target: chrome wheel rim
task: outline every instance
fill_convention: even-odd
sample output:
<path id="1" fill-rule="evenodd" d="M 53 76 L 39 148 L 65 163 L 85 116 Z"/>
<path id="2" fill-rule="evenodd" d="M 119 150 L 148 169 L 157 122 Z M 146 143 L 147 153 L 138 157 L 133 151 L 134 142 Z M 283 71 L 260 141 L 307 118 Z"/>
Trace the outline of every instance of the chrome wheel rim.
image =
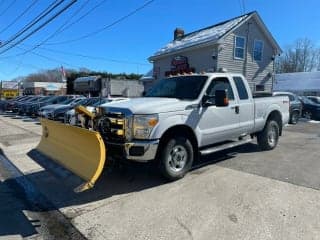
<path id="1" fill-rule="evenodd" d="M 275 126 L 271 126 L 271 128 L 269 132 L 268 133 L 268 141 L 269 145 L 273 147 L 276 143 L 277 137 L 277 128 Z"/>
<path id="2" fill-rule="evenodd" d="M 305 112 L 304 117 L 307 119 L 311 119 L 311 113 L 309 112 Z"/>
<path id="3" fill-rule="evenodd" d="M 182 170 L 185 166 L 187 162 L 188 155 L 187 151 L 185 147 L 181 145 L 175 145 L 171 150 L 168 157 L 168 164 L 171 170 L 175 172 L 178 172 Z"/>
<path id="4" fill-rule="evenodd" d="M 296 123 L 298 118 L 298 114 L 296 113 L 295 112 L 292 116 L 292 123 Z"/>

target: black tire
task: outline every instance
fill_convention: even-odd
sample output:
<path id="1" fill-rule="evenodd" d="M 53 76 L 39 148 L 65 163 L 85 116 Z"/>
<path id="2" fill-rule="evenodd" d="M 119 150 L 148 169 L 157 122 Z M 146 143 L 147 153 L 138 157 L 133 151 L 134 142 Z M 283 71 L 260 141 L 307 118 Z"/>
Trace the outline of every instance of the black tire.
<path id="1" fill-rule="evenodd" d="M 160 157 L 159 161 L 160 165 L 160 170 L 163 176 L 170 181 L 174 181 L 183 178 L 185 174 L 189 171 L 192 165 L 194 158 L 194 152 L 192 144 L 188 138 L 181 136 L 177 136 L 179 137 L 174 137 L 168 140 L 165 144 L 160 150 Z"/>
<path id="2" fill-rule="evenodd" d="M 271 150 L 275 148 L 277 146 L 279 138 L 279 126 L 277 122 L 273 120 L 268 120 L 265 127 L 264 128 L 257 136 L 257 140 L 259 147 L 263 150 Z"/>
<path id="3" fill-rule="evenodd" d="M 311 112 L 307 111 L 304 113 L 304 117 L 307 119 L 313 120 L 312 119 L 314 118 Z"/>
<path id="4" fill-rule="evenodd" d="M 298 123 L 299 119 L 299 112 L 295 111 L 294 111 L 291 116 L 290 119 L 289 123 L 294 125 Z"/>

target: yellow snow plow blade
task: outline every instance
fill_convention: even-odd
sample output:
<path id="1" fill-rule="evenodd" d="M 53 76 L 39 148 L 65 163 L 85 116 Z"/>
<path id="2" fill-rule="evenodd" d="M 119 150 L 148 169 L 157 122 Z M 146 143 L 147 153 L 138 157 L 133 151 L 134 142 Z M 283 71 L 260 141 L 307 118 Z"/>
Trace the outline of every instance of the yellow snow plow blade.
<path id="1" fill-rule="evenodd" d="M 106 156 L 106 149 L 102 138 L 98 132 L 88 130 L 81 128 L 60 123 L 42 118 L 40 120 L 42 127 L 42 135 L 41 140 L 37 148 L 41 153 L 60 164 L 85 181 L 86 182 L 75 189 L 76 192 L 81 192 L 93 187 L 96 181 L 102 172 L 104 167 Z"/>

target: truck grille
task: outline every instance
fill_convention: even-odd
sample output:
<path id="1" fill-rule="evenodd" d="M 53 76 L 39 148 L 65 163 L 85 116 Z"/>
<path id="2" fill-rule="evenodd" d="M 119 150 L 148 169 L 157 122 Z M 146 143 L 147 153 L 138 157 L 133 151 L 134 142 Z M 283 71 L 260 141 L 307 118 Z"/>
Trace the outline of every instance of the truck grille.
<path id="1" fill-rule="evenodd" d="M 125 118 L 123 114 L 113 113 L 107 113 L 99 122 L 99 128 L 105 140 L 114 142 L 121 143 L 125 142 Z"/>

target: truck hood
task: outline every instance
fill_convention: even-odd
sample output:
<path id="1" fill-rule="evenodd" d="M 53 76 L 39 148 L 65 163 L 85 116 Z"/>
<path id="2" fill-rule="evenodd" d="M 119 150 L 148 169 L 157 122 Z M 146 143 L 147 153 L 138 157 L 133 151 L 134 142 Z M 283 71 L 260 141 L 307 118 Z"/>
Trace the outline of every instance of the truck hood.
<path id="1" fill-rule="evenodd" d="M 121 109 L 129 110 L 132 114 L 149 114 L 167 112 L 184 110 L 188 106 L 195 103 L 193 101 L 181 100 L 173 98 L 157 98 L 145 97 L 143 98 L 136 98 L 130 99 L 126 101 L 108 103 L 106 104 L 102 104 L 100 107 L 106 110 L 115 111 L 121 111 Z"/>

